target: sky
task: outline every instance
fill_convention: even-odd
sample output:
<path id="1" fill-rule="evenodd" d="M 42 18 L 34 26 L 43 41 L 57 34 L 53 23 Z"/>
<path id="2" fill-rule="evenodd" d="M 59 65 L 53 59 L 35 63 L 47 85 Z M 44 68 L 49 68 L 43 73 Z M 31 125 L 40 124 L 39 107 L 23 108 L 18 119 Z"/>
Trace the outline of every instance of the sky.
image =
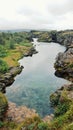
<path id="1" fill-rule="evenodd" d="M 41 29 L 54 30 L 58 30 L 73 29 L 73 0 L 0 0 L 0 30 L 18 29 Z"/>

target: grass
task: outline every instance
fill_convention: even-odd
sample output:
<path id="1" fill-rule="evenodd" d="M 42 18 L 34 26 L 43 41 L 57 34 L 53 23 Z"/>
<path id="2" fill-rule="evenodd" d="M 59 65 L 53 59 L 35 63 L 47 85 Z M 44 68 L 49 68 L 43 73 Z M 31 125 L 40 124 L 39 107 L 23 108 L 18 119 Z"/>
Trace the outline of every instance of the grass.
<path id="1" fill-rule="evenodd" d="M 0 59 L 4 61 L 8 64 L 9 67 L 18 66 L 19 66 L 18 60 L 23 57 L 25 53 L 29 53 L 28 52 L 32 46 L 32 44 L 29 39 L 29 34 L 25 32 L 20 32 L 16 33 L 0 33 Z"/>
<path id="2" fill-rule="evenodd" d="M 64 91 L 61 94 L 61 98 L 60 95 L 56 96 L 58 95 L 53 95 L 51 96 L 51 100 L 54 106 L 56 107 L 55 116 L 54 120 L 50 123 L 44 122 L 38 117 L 32 118 L 31 116 L 31 119 L 27 119 L 23 122 L 19 124 L 18 124 L 15 122 L 8 122 L 10 121 L 6 122 L 7 121 L 3 122 L 0 122 L 0 126 L 4 128 L 1 129 L 7 128 L 4 130 L 21 130 L 21 128 L 25 129 L 26 130 L 73 130 L 73 100 L 67 97 L 68 93 L 66 90 L 62 90 Z M 28 35 L 26 32 L 24 36 L 24 33 L 16 33 L 14 34 L 7 34 L 7 35 L 5 34 L 7 38 L 6 43 L 5 41 L 5 46 L 4 46 L 0 48 L 4 50 L 1 52 L 1 56 L 0 59 L 4 60 L 8 65 L 9 67 L 18 66 L 19 66 L 18 60 L 23 57 L 25 53 L 29 53 L 28 52 L 32 46 L 29 41 L 25 40 Z M 50 35 L 49 34 L 45 32 L 45 34 L 40 32 L 35 32 L 35 35 L 39 35 L 40 33 L 40 38 L 43 39 L 45 39 L 47 36 L 47 39 L 50 39 Z M 6 104 L 7 103 L 6 98 L 2 97 L 1 92 L 0 95 L 0 104 L 2 105 L 3 101 Z M 14 48 L 12 50 L 9 46 L 11 39 L 13 39 Z M 69 64 L 71 65 L 69 67 L 73 68 L 73 64 Z M 68 33 L 66 32 L 64 33 L 62 34 L 65 35 Z M 5 55 L 3 55 L 3 54 L 5 50 Z M 4 41 L 4 38 L 2 35 L 3 39 Z M 16 40 L 17 38 L 17 42 Z M 60 101 L 59 99 L 60 97 Z M 2 42 L 3 44 L 3 41 Z"/>
<path id="3" fill-rule="evenodd" d="M 33 45 L 29 43 L 30 45 L 29 47 L 27 42 L 26 46 L 27 45 L 26 47 L 24 43 L 24 46 L 20 45 L 16 45 L 16 48 L 8 51 L 7 57 L 6 55 L 4 58 L 1 58 L 7 63 L 9 67 L 18 66 L 19 66 L 18 60 L 23 57 L 26 52 L 27 54 L 32 46 Z"/>

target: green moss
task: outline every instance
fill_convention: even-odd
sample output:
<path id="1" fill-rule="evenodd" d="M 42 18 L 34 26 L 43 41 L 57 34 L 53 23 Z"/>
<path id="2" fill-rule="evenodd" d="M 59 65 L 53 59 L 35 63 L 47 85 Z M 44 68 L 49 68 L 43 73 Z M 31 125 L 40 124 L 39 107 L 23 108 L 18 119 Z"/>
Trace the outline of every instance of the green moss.
<path id="1" fill-rule="evenodd" d="M 55 116 L 56 117 L 62 115 L 66 113 L 70 106 L 69 106 L 68 102 L 67 102 L 63 103 L 64 104 L 60 103 L 55 110 L 55 114 L 54 112 Z"/>
<path id="2" fill-rule="evenodd" d="M 73 123 L 73 103 L 70 107 L 70 108 L 65 114 L 60 116 L 57 118 L 55 118 L 51 125 L 51 128 L 55 128 L 53 127 L 57 128 L 55 130 L 61 129 L 62 130 L 66 127 L 65 126 L 69 125 L 72 121 Z"/>
<path id="3" fill-rule="evenodd" d="M 69 123 L 71 124 L 68 124 L 68 126 L 64 126 L 64 130 L 73 130 L 73 123 Z"/>
<path id="4" fill-rule="evenodd" d="M 4 127 L 10 130 L 15 130 L 18 124 L 16 124 L 16 123 L 12 121 L 8 122 L 10 121 L 5 121 L 3 127 Z"/>
<path id="5" fill-rule="evenodd" d="M 38 129 L 36 130 L 49 130 L 49 125 L 46 123 L 42 122 L 38 124 Z"/>
<path id="6" fill-rule="evenodd" d="M 6 112 L 8 107 L 8 103 L 6 98 L 5 95 L 0 92 L 0 119 L 4 119 L 3 118 Z"/>
<path id="7" fill-rule="evenodd" d="M 68 67 L 73 68 L 73 63 L 68 66 Z"/>
<path id="8" fill-rule="evenodd" d="M 59 105 L 58 104 L 60 96 L 59 94 L 53 93 L 52 95 L 51 93 L 50 99 L 52 107 L 53 106 Z"/>
<path id="9" fill-rule="evenodd" d="M 1 129 L 4 125 L 4 122 L 0 121 L 0 127 Z"/>

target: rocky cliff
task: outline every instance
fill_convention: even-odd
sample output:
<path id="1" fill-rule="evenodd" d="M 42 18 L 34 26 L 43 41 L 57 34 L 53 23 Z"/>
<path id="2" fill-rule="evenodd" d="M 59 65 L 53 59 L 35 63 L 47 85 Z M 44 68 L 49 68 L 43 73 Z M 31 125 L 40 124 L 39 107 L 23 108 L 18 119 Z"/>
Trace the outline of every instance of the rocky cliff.
<path id="1" fill-rule="evenodd" d="M 0 121 L 3 120 L 6 114 L 8 107 L 8 103 L 6 98 L 5 95 L 3 95 L 0 91 Z"/>
<path id="2" fill-rule="evenodd" d="M 10 68 L 8 72 L 4 74 L 0 74 L 0 91 L 4 93 L 5 93 L 5 88 L 10 85 L 14 82 L 14 77 L 21 72 L 23 67 L 22 66 L 20 67 L 14 67 Z"/>
<path id="3" fill-rule="evenodd" d="M 31 114 L 30 113 L 30 118 L 26 119 L 23 123 L 19 124 L 15 124 L 15 122 L 12 124 L 11 120 L 10 123 L 8 120 L 7 124 L 8 123 L 4 130 L 12 129 L 21 130 L 40 130 L 72 130 L 73 128 L 73 83 L 71 84 L 65 85 L 63 86 L 50 96 L 51 104 L 55 109 L 55 115 L 53 120 L 51 120 L 53 121 L 48 123 L 50 124 L 44 123 L 39 117 L 35 117 L 33 119 Z M 62 45 L 66 46 L 66 51 L 63 53 L 59 53 L 56 59 L 55 65 L 54 65 L 56 70 L 55 74 L 60 77 L 62 77 L 69 80 L 73 82 L 73 31 L 60 31 L 62 32 L 52 31 L 54 32 L 50 31 L 52 32 L 38 32 L 38 35 L 36 31 L 35 34 L 32 35 L 35 36 L 39 36 L 39 41 L 53 42 L 57 42 Z M 8 113 L 13 115 L 12 116 L 13 119 L 15 115 L 15 120 L 19 120 L 17 117 L 18 110 L 19 112 L 19 118 L 21 115 L 22 122 L 23 120 L 22 118 L 25 118 L 26 114 L 26 112 L 22 111 L 13 104 L 12 104 L 13 106 L 11 107 L 11 104 L 10 107 L 11 109 L 9 110 L 13 113 Z M 8 104 L 5 102 L 6 100 L 4 96 L 4 101 L 2 95 L 0 98 L 2 100 L 0 100 L 2 104 L 1 105 L 0 111 L 2 111 L 1 113 L 1 117 L 2 119 L 2 114 L 4 115 L 6 112 Z M 1 78 L 0 80 L 4 81 L 0 83 L 5 83 L 5 81 L 8 81 L 7 74 L 4 79 Z M 13 70 L 11 70 L 11 72 L 14 76 L 15 75 Z M 14 107 L 14 111 L 12 108 L 12 107 Z M 16 109 L 17 113 L 15 111 Z M 11 81 L 12 83 L 12 78 Z M 31 32 L 33 33 L 35 32 Z M 26 56 L 28 56 L 27 54 Z M 1 85 L 2 87 L 2 84 Z M 2 90 L 3 92 L 3 89 Z M 14 112 L 14 115 L 13 114 Z M 7 129 L 6 128 L 7 126 Z"/>
<path id="4" fill-rule="evenodd" d="M 63 31 L 48 31 L 50 32 L 46 31 L 41 32 L 43 31 L 32 31 L 32 36 L 37 37 L 38 37 L 38 41 L 41 42 L 46 42 L 50 43 L 51 42 L 55 42 L 65 46 L 66 47 L 66 51 L 63 53 L 59 53 L 57 57 L 56 56 L 56 61 L 54 65 L 54 66 L 56 70 L 55 75 L 59 77 L 62 77 L 71 81 L 73 81 L 73 30 L 67 30 Z"/>
<path id="5" fill-rule="evenodd" d="M 68 48 L 64 53 L 59 53 L 56 59 L 55 65 L 54 65 L 56 70 L 55 75 L 59 76 L 57 77 L 62 77 L 69 80 L 73 82 L 73 48 L 72 47 Z"/>
<path id="6" fill-rule="evenodd" d="M 56 76 L 62 77 L 69 80 L 73 82 L 73 32 L 65 32 L 67 33 L 64 32 L 60 34 L 62 36 L 57 40 L 60 40 L 59 43 L 65 46 L 66 46 L 66 51 L 63 53 L 59 53 L 57 57 L 56 56 L 56 61 L 54 65 L 54 66 L 56 70 L 55 75 L 56 73 Z M 62 37 L 63 35 L 63 39 Z"/>

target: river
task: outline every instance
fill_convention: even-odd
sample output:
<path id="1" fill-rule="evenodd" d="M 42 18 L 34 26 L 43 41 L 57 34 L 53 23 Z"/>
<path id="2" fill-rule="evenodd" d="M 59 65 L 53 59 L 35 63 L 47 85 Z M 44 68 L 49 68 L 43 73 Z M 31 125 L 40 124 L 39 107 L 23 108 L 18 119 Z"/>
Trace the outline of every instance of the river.
<path id="1" fill-rule="evenodd" d="M 60 45 L 56 43 L 51 43 L 39 42 L 38 43 L 36 39 L 34 39 L 34 45 L 36 45 L 36 50 L 39 52 L 31 57 L 25 57 L 19 61 L 21 66 L 22 64 L 24 67 L 23 71 L 18 75 L 15 77 L 15 81 L 11 86 L 6 89 L 6 94 L 9 101 L 15 102 L 18 106 L 23 105 L 25 105 L 30 108 L 34 108 L 41 116 L 44 116 L 52 113 L 53 111 L 53 110 L 50 105 L 50 101 L 49 99 L 50 95 L 64 84 L 68 83 L 68 81 L 64 79 L 56 77 L 54 74 L 55 71 L 54 66 L 55 59 L 57 55 L 59 52 L 63 52 L 65 51 L 65 47 Z"/>

